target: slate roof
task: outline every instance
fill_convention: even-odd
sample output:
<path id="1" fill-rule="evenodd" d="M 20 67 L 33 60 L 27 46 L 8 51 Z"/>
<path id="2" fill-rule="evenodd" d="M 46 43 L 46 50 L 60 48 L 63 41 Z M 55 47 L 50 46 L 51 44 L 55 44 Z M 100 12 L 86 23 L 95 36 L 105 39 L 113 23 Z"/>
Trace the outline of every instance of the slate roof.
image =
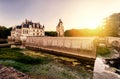
<path id="1" fill-rule="evenodd" d="M 17 29 L 21 29 L 22 26 L 21 25 L 17 25 L 16 27 Z"/>
<path id="2" fill-rule="evenodd" d="M 29 28 L 29 24 L 30 26 L 31 24 L 32 28 L 36 28 L 43 29 L 44 28 L 44 24 L 43 26 L 39 23 L 34 23 L 31 21 L 26 20 L 23 24 L 15 26 L 17 27 L 15 28 L 21 29 L 22 27 L 25 28 Z"/>

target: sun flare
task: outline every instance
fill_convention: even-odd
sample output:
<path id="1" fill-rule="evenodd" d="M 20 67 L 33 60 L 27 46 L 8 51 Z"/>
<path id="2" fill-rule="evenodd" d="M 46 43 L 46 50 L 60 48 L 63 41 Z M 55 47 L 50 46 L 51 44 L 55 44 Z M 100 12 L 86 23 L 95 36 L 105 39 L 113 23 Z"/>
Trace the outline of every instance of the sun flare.
<path id="1" fill-rule="evenodd" d="M 93 29 L 97 28 L 101 23 L 101 21 L 99 20 L 90 20 L 88 21 L 89 20 L 82 22 L 81 26 L 80 24 L 81 27 L 79 28 L 84 28 Z"/>

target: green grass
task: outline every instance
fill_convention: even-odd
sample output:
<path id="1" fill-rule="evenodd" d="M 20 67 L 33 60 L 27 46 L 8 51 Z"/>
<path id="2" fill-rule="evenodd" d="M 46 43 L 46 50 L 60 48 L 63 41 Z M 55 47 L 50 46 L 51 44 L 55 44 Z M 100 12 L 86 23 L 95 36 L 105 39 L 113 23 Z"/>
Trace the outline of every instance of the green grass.
<path id="1" fill-rule="evenodd" d="M 22 51 L 22 49 L 16 48 L 10 48 L 12 49 L 8 48 L 3 48 L 1 49 L 0 50 L 0 59 L 3 60 L 13 60 L 21 63 L 28 64 L 34 64 L 45 63 L 49 60 L 48 59 L 47 57 L 39 57 L 35 58 L 24 54 L 19 51 Z"/>
<path id="2" fill-rule="evenodd" d="M 51 59 L 51 55 L 47 56 L 48 57 L 39 56 L 35 56 L 27 55 L 20 52 L 26 52 L 30 51 L 30 50 L 15 48 L 0 48 L 0 64 L 2 64 L 9 67 L 13 67 L 18 70 L 26 73 L 30 75 L 31 78 L 32 76 L 32 79 L 92 79 L 93 73 L 86 70 L 85 69 L 83 66 L 76 66 L 78 67 L 72 66 L 67 66 L 56 61 L 56 59 L 55 61 L 53 56 Z"/>
<path id="3" fill-rule="evenodd" d="M 4 65 L 8 67 L 14 67 L 14 68 L 23 72 L 29 72 L 29 68 L 27 67 L 31 66 L 23 63 L 22 63 L 11 60 L 0 60 L 0 64 Z"/>
<path id="4" fill-rule="evenodd" d="M 105 47 L 98 47 L 96 52 L 97 52 L 98 57 L 99 56 L 101 56 L 105 57 L 110 55 L 110 53 L 111 53 L 109 48 Z"/>

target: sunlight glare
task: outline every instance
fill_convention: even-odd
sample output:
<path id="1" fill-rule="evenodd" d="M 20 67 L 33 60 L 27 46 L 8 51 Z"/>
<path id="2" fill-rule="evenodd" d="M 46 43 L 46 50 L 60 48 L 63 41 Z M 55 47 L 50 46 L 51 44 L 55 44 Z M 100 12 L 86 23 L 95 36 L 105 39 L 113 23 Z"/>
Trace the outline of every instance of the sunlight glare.
<path id="1" fill-rule="evenodd" d="M 97 20 L 88 20 L 90 21 L 85 21 L 81 24 L 81 28 L 82 28 L 95 29 L 96 28 L 100 25 L 101 21 Z"/>

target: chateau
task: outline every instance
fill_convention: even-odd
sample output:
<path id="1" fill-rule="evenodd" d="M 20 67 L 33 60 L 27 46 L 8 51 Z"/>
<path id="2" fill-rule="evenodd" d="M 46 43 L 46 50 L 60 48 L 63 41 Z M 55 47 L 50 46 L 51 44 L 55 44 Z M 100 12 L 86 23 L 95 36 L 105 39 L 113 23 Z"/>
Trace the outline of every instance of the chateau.
<path id="1" fill-rule="evenodd" d="M 20 25 L 18 25 L 14 27 L 12 27 L 11 36 L 9 36 L 9 39 L 17 41 L 25 41 L 28 35 L 29 36 L 45 36 L 45 34 L 44 29 L 45 29 L 44 25 L 42 25 L 39 23 L 33 23 L 33 22 L 26 19 L 25 22 L 24 22 Z"/>
<path id="2" fill-rule="evenodd" d="M 22 41 L 26 41 L 28 35 L 29 36 L 37 36 L 41 37 L 45 36 L 45 29 L 44 25 L 42 25 L 39 23 L 35 23 L 26 19 L 25 18 L 25 22 L 24 22 L 20 25 L 19 25 L 12 27 L 11 36 L 8 36 L 8 40 L 17 41 L 15 42 L 19 41 L 17 42 L 21 41 L 24 42 Z M 59 37 L 63 37 L 64 35 L 64 28 L 63 23 L 61 19 L 59 19 L 58 25 L 56 27 L 57 36 Z"/>

